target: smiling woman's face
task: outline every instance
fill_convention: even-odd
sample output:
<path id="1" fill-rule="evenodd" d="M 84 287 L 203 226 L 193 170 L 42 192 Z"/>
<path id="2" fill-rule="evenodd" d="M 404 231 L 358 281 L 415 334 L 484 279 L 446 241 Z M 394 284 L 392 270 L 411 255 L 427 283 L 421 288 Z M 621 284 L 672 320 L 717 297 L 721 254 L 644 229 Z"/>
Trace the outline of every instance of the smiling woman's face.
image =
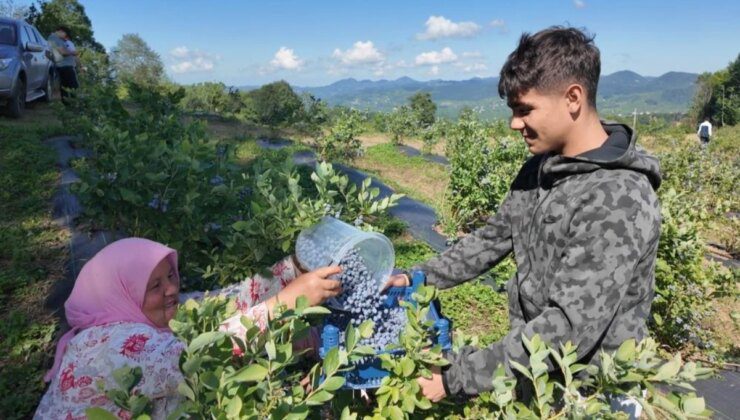
<path id="1" fill-rule="evenodd" d="M 142 312 L 158 327 L 163 328 L 167 327 L 169 322 L 176 314 L 179 298 L 179 280 L 167 257 L 156 266 L 151 275 L 148 282 L 142 308 Z"/>

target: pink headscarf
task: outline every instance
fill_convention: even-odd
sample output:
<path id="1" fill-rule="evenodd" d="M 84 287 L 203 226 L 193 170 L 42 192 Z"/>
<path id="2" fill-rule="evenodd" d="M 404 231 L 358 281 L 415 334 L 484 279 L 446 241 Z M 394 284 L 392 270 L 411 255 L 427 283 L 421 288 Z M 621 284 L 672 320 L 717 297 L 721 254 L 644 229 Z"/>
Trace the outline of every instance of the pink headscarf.
<path id="1" fill-rule="evenodd" d="M 116 322 L 128 322 L 143 323 L 166 332 L 170 328 L 158 328 L 142 311 L 147 284 L 153 270 L 164 258 L 168 258 L 175 274 L 179 278 L 176 251 L 159 243 L 144 238 L 126 238 L 112 243 L 101 250 L 85 264 L 78 276 L 70 296 L 65 303 L 65 314 L 71 329 L 62 336 L 57 346 L 54 365 L 43 379 L 48 382 L 55 376 L 60 367 L 67 345 L 77 332 L 89 327 Z"/>

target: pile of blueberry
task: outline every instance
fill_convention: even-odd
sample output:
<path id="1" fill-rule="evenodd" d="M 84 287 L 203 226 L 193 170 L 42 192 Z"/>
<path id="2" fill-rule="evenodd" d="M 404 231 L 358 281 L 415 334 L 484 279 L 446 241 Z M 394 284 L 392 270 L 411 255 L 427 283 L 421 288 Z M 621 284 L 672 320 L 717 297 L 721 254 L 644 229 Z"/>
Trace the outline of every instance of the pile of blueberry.
<path id="1" fill-rule="evenodd" d="M 371 346 L 377 351 L 383 350 L 386 346 L 397 342 L 399 334 L 403 329 L 406 323 L 406 316 L 405 309 L 397 304 L 390 307 L 385 304 L 386 296 L 380 293 L 377 285 L 372 278 L 372 274 L 367 268 L 363 259 L 356 250 L 352 250 L 341 259 L 339 264 L 342 269 L 339 279 L 342 285 L 342 294 L 336 298 L 336 303 L 344 310 L 330 315 L 328 321 L 336 326 L 345 323 L 347 316 L 354 327 L 367 320 L 372 320 L 374 324 L 374 334 L 369 338 L 361 340 L 359 344 Z"/>

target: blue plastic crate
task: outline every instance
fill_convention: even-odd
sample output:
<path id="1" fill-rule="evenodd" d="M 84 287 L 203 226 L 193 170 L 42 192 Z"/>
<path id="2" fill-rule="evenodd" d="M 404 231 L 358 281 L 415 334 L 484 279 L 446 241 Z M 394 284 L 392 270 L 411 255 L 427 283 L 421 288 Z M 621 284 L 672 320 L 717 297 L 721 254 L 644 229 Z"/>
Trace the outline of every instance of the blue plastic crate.
<path id="1" fill-rule="evenodd" d="M 342 373 L 345 379 L 344 389 L 367 389 L 378 388 L 383 378 L 388 376 L 388 372 L 382 368 L 380 359 L 374 357 L 369 360 L 355 365 L 353 370 Z M 319 353 L 322 359 L 330 349 L 339 345 L 340 336 L 350 322 L 349 314 L 340 312 L 334 316 L 333 323 L 325 322 L 322 328 L 321 337 L 322 341 Z M 388 308 L 394 308 L 399 306 L 401 300 L 413 303 L 412 295 L 425 281 L 425 274 L 421 271 L 413 271 L 412 276 L 412 284 L 407 287 L 397 287 L 389 288 L 386 292 L 386 298 L 382 305 Z M 440 314 L 437 301 L 430 305 L 428 314 L 429 320 L 434 321 L 434 328 L 437 333 L 435 337 L 435 344 L 441 345 L 443 350 L 451 350 L 450 322 Z M 399 350 L 391 353 L 400 355 L 404 353 Z"/>

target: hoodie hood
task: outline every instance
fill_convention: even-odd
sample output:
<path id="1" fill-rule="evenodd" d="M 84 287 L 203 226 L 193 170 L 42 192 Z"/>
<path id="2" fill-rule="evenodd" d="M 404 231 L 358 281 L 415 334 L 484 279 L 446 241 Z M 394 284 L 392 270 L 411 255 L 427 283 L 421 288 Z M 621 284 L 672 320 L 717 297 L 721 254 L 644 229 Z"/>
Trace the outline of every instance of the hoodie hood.
<path id="1" fill-rule="evenodd" d="M 574 157 L 567 157 L 559 155 L 553 156 L 546 160 L 542 167 L 543 174 L 551 176 L 557 179 L 574 174 L 592 172 L 602 168 L 607 169 L 626 169 L 644 174 L 650 182 L 654 190 L 657 190 L 661 183 L 661 179 L 658 159 L 636 148 L 636 136 L 632 129 L 624 124 L 601 122 L 608 135 L 607 139 L 601 147 L 586 152 Z"/>

